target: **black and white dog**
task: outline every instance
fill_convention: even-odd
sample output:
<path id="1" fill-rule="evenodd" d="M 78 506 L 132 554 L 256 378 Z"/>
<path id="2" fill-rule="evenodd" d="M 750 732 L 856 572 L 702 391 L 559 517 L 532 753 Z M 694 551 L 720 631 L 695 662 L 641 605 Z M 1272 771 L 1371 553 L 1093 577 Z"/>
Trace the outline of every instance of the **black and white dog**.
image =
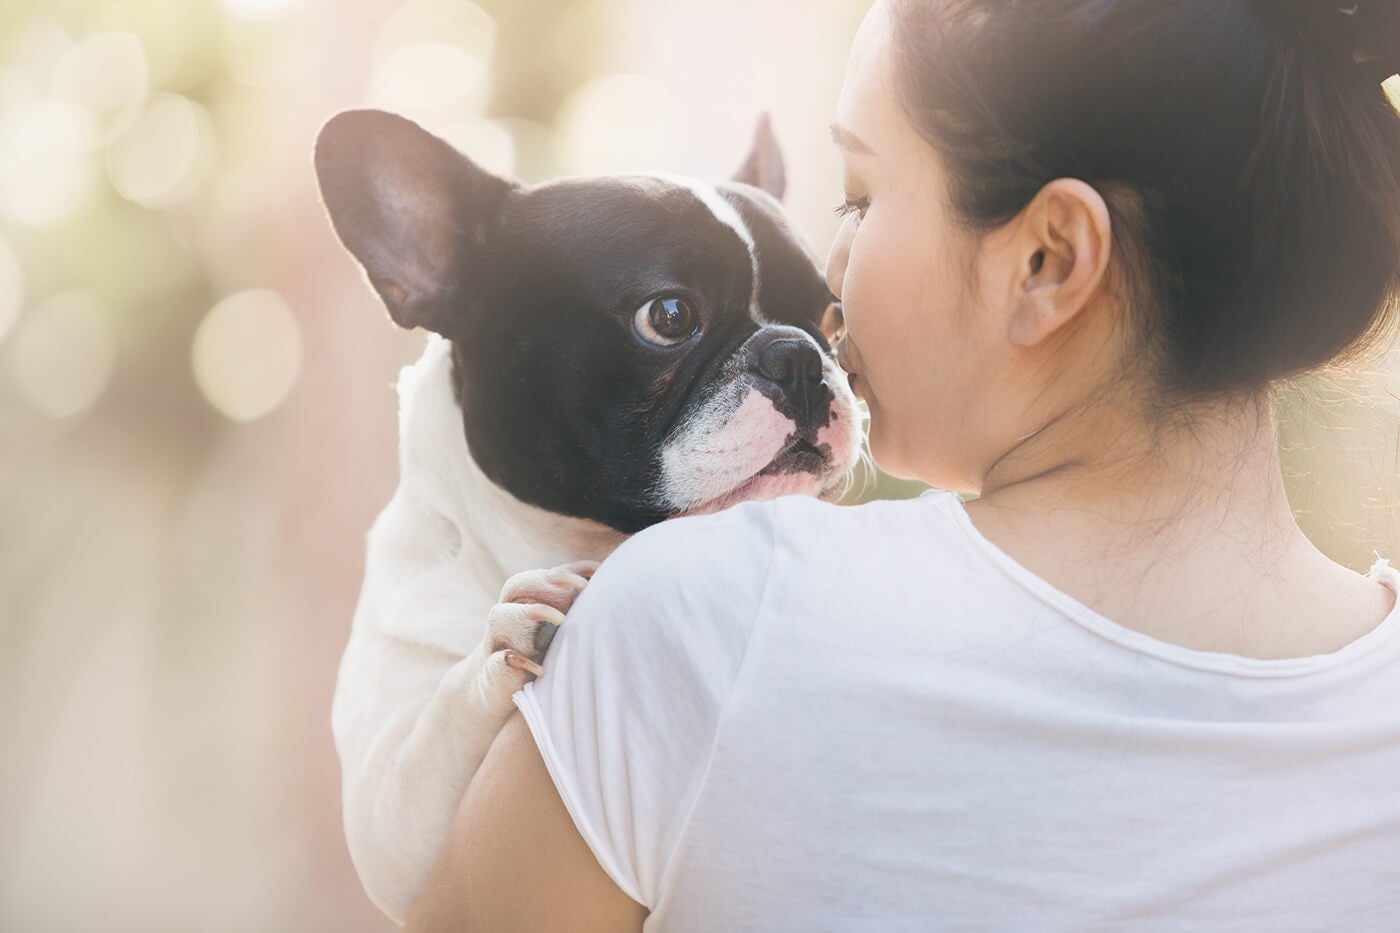
<path id="1" fill-rule="evenodd" d="M 630 533 L 669 518 L 792 493 L 831 495 L 845 487 L 863 437 L 856 402 L 819 325 L 833 301 L 811 252 L 781 213 L 782 160 L 765 120 L 737 180 L 718 185 L 660 175 L 576 178 L 529 186 L 494 176 L 408 119 L 377 111 L 349 111 L 330 119 L 316 141 L 315 164 L 324 203 L 334 228 L 399 326 L 432 331 L 425 353 L 399 376 L 400 484 L 369 534 L 365 577 L 333 702 L 332 727 L 342 767 L 344 820 L 350 854 L 372 901 L 397 921 L 407 917 L 472 776 L 513 707 L 511 696 L 533 674 L 555 628 L 592 569 Z"/>

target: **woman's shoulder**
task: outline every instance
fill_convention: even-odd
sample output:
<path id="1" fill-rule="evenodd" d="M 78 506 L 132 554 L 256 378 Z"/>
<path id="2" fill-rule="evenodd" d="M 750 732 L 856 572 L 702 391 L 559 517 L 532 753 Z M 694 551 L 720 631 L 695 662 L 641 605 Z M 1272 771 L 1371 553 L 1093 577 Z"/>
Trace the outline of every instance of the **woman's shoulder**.
<path id="1" fill-rule="evenodd" d="M 810 496 L 794 495 L 758 502 L 745 502 L 716 513 L 678 517 L 644 529 L 626 541 L 609 562 L 650 565 L 657 573 L 676 572 L 692 576 L 718 575 L 730 580 L 767 572 L 777 552 L 806 559 L 821 554 L 905 552 L 916 546 L 921 552 L 964 549 L 969 543 L 957 520 L 963 512 L 960 500 L 954 493 L 931 489 L 912 499 L 875 500 L 854 505 L 841 505 Z"/>
<path id="2" fill-rule="evenodd" d="M 851 505 L 841 505 L 809 496 L 793 495 L 762 503 L 746 503 L 746 507 L 768 508 L 778 513 L 785 525 L 800 527 L 856 527 L 867 525 L 886 528 L 910 525 L 926 528 L 930 526 L 931 517 L 959 507 L 960 499 L 956 494 L 936 489 L 928 489 L 911 498 L 873 500 Z"/>
<path id="3" fill-rule="evenodd" d="M 608 616 L 608 630 L 639 629 L 629 636 L 653 641 L 680 638 L 692 651 L 704 639 L 742 646 L 766 608 L 780 607 L 780 615 L 822 614 L 827 608 L 856 603 L 869 607 L 917 601 L 923 609 L 938 613 L 984 603 L 990 594 L 1012 589 L 966 528 L 966 514 L 957 495 L 931 489 L 914 499 L 873 501 L 847 507 L 800 495 L 740 504 L 718 513 L 676 518 L 647 528 L 628 539 L 604 563 L 571 612 L 581 616 Z M 676 621 L 674 628 L 657 622 Z"/>
<path id="4" fill-rule="evenodd" d="M 866 526 L 888 529 L 912 525 L 928 531 L 941 525 L 947 530 L 954 529 L 954 522 L 930 520 L 933 515 L 952 520 L 954 511 L 961 509 L 959 497 L 953 493 L 930 488 L 914 498 L 874 500 L 851 505 L 840 504 L 807 495 L 789 495 L 770 500 L 744 502 L 715 513 L 682 516 L 648 527 L 628 541 L 653 543 L 668 539 L 733 537 L 739 539 L 761 536 L 802 536 L 805 532 L 854 529 Z"/>
<path id="5" fill-rule="evenodd" d="M 895 566 L 913 559 L 929 571 L 968 552 L 972 544 L 963 527 L 965 512 L 957 494 L 931 488 L 914 498 L 869 501 L 855 505 L 835 505 L 809 497 L 791 496 L 763 504 L 774 512 L 775 532 L 783 548 L 803 562 L 818 566 L 833 560 L 847 566 L 866 564 Z"/>

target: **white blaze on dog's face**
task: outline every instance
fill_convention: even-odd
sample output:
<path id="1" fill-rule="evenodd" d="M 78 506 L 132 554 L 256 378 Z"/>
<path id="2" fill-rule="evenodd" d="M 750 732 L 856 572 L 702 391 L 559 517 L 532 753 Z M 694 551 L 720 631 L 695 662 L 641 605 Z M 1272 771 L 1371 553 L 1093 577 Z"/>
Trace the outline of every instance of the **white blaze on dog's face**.
<path id="1" fill-rule="evenodd" d="M 859 455 L 862 433 L 857 402 L 813 318 L 799 317 L 796 324 L 779 323 L 785 315 L 777 307 L 778 321 L 764 316 L 764 303 L 783 305 L 794 296 L 802 263 L 794 263 L 792 251 L 808 247 L 789 227 L 772 196 L 747 186 L 732 185 L 719 188 L 687 179 L 667 178 L 691 191 L 747 246 L 753 259 L 754 275 L 749 311 L 757 330 L 730 357 L 709 388 L 694 400 L 662 447 L 661 498 L 665 506 L 682 514 L 710 513 L 741 501 L 770 499 L 789 494 L 827 495 L 840 489 Z"/>

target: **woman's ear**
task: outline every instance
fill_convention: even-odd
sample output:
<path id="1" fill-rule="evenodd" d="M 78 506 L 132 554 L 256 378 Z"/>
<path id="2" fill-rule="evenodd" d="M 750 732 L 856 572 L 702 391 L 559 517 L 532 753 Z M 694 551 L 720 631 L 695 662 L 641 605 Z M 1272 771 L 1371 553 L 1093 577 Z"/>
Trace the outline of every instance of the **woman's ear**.
<path id="1" fill-rule="evenodd" d="M 1008 322 L 1007 338 L 1016 346 L 1035 347 L 1077 317 L 1090 304 L 1103 281 L 1111 255 L 1112 237 L 1110 217 L 1105 200 L 1094 187 L 1078 179 L 1060 178 L 1044 186 L 1024 210 L 1013 244 L 1019 266 L 1015 273 L 1013 304 Z"/>

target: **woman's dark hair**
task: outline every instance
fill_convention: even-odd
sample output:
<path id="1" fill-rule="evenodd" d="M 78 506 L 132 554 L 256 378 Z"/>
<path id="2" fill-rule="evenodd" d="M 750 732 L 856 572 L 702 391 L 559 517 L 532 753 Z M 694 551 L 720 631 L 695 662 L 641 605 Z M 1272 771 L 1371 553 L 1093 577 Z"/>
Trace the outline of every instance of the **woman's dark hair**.
<path id="1" fill-rule="evenodd" d="M 1129 364 L 1146 368 L 1159 401 L 1179 402 L 1254 388 L 1366 350 L 1388 332 L 1388 306 L 1400 289 L 1400 117 L 1380 85 L 1383 76 L 1400 69 L 1400 0 L 1345 0 L 1312 0 L 891 0 L 899 94 L 906 113 L 949 168 L 951 206 L 968 229 L 990 230 L 1012 219 L 1046 183 L 1063 176 L 1093 184 L 1108 202 L 1138 352 Z"/>

